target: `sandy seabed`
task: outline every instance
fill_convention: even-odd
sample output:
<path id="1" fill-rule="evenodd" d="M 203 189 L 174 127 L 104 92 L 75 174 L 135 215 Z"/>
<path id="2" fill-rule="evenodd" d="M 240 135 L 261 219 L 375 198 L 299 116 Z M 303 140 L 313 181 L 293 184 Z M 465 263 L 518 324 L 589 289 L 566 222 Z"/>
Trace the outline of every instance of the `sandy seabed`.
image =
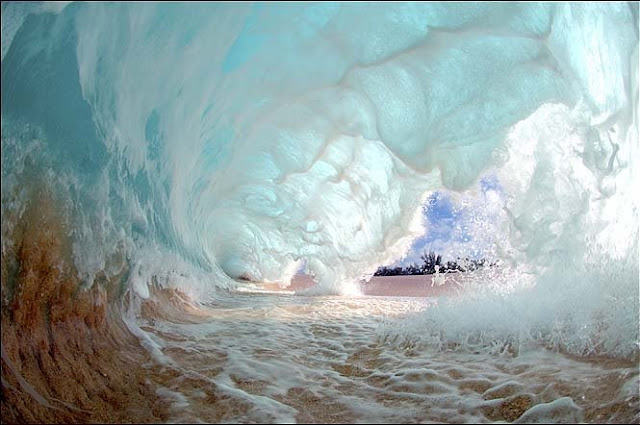
<path id="1" fill-rule="evenodd" d="M 375 278 L 363 287 L 363 297 L 293 295 L 311 285 L 309 278 L 298 276 L 287 289 L 264 287 L 239 293 L 221 292 L 215 303 L 198 306 L 178 291 L 153 288 L 151 296 L 134 309 L 135 301 L 120 283 L 122 279 L 99 279 L 89 290 L 82 289 L 70 259 L 70 245 L 63 220 L 52 214 L 37 214 L 28 208 L 22 219 L 31 226 L 16 226 L 11 234 L 12 243 L 2 254 L 2 386 L 1 409 L 3 423 L 85 422 L 287 422 L 310 423 L 363 422 L 377 423 L 472 422 L 579 422 L 638 423 L 640 406 L 638 360 L 570 356 L 541 348 L 487 352 L 466 347 L 442 347 L 438 350 L 389 341 L 383 330 L 405 315 L 428 308 L 441 295 L 455 295 L 458 285 L 452 280 L 436 286 L 426 276 Z"/>

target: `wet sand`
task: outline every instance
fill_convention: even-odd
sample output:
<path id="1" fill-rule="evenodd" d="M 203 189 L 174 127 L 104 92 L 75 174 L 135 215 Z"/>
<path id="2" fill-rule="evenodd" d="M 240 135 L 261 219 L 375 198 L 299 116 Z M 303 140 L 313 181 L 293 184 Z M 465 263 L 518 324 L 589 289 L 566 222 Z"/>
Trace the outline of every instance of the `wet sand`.
<path id="1" fill-rule="evenodd" d="M 361 294 L 365 296 L 408 297 L 436 297 L 446 295 L 455 295 L 464 289 L 463 287 L 466 282 L 473 278 L 472 273 L 443 273 L 438 276 L 434 275 L 394 276 L 374 276 L 368 281 L 360 284 Z M 303 274 L 296 274 L 292 279 L 290 284 L 282 288 L 275 284 L 261 284 L 259 285 L 272 290 L 302 291 L 314 286 L 313 280 L 310 276 Z"/>

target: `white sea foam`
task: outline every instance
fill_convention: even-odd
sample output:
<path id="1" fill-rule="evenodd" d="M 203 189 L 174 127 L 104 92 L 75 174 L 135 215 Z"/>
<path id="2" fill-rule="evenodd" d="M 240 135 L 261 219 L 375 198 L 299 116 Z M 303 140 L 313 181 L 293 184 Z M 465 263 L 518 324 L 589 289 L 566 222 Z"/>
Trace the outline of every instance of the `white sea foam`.
<path id="1" fill-rule="evenodd" d="M 539 347 L 522 348 L 518 353 L 504 348 L 491 352 L 481 348 L 448 346 L 439 348 L 392 344 L 385 340 L 385 327 L 411 313 L 431 308 L 432 302 L 424 298 L 350 297 L 308 297 L 285 295 L 239 294 L 220 301 L 222 306 L 205 308 L 206 319 L 197 324 L 179 324 L 158 320 L 143 326 L 152 338 L 162 341 L 165 354 L 170 356 L 178 377 L 165 385 L 190 403 L 173 409 L 172 421 L 196 420 L 206 422 L 307 422 L 311 421 L 366 422 L 444 422 L 448 423 L 506 421 L 561 423 L 586 421 L 623 422 L 630 420 L 640 405 L 637 364 L 606 360 L 573 358 Z"/>

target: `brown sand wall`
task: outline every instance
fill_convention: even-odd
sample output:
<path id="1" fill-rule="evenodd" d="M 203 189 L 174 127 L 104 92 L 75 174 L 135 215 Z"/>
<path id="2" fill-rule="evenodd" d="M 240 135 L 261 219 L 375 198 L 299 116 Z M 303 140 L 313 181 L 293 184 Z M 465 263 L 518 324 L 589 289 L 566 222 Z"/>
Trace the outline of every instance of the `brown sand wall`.
<path id="1" fill-rule="evenodd" d="M 69 229 L 62 209 L 44 190 L 34 193 L 24 213 L 3 216 L 3 238 L 3 242 L 1 281 L 2 388 L 0 406 L 3 423 L 114 422 L 155 422 L 163 420 L 165 408 L 158 402 L 146 376 L 148 372 L 141 365 L 149 360 L 147 353 L 127 328 L 120 316 L 119 286 L 121 276 L 108 281 L 104 276 L 98 277 L 90 289 L 82 289 L 71 256 Z"/>

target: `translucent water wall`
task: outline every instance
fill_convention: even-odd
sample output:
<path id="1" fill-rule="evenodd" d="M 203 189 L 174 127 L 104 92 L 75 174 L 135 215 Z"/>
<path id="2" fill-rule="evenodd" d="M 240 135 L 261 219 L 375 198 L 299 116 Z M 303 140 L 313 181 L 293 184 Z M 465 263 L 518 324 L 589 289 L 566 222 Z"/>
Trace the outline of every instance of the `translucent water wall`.
<path id="1" fill-rule="evenodd" d="M 211 288 L 232 286 L 234 278 L 286 282 L 303 262 L 325 293 L 346 293 L 358 278 L 405 254 L 413 239 L 424 232 L 420 209 L 428 194 L 437 189 L 464 191 L 486 172 L 494 169 L 507 194 L 499 212 L 506 217 L 497 238 L 504 259 L 534 270 L 552 293 L 565 284 L 597 288 L 571 271 L 606 263 L 604 270 L 623 274 L 624 295 L 637 295 L 638 184 L 638 4 L 627 3 L 209 4 L 40 4 L 2 3 L 2 183 L 3 247 L 11 241 L 5 236 L 30 194 L 24 188 L 42 179 L 69 206 L 74 262 L 88 286 L 99 272 L 114 275 L 128 267 L 128 284 L 144 297 L 151 280 L 175 284 L 194 295 L 211 295 Z M 545 276 L 566 269 L 569 276 L 560 283 Z"/>

